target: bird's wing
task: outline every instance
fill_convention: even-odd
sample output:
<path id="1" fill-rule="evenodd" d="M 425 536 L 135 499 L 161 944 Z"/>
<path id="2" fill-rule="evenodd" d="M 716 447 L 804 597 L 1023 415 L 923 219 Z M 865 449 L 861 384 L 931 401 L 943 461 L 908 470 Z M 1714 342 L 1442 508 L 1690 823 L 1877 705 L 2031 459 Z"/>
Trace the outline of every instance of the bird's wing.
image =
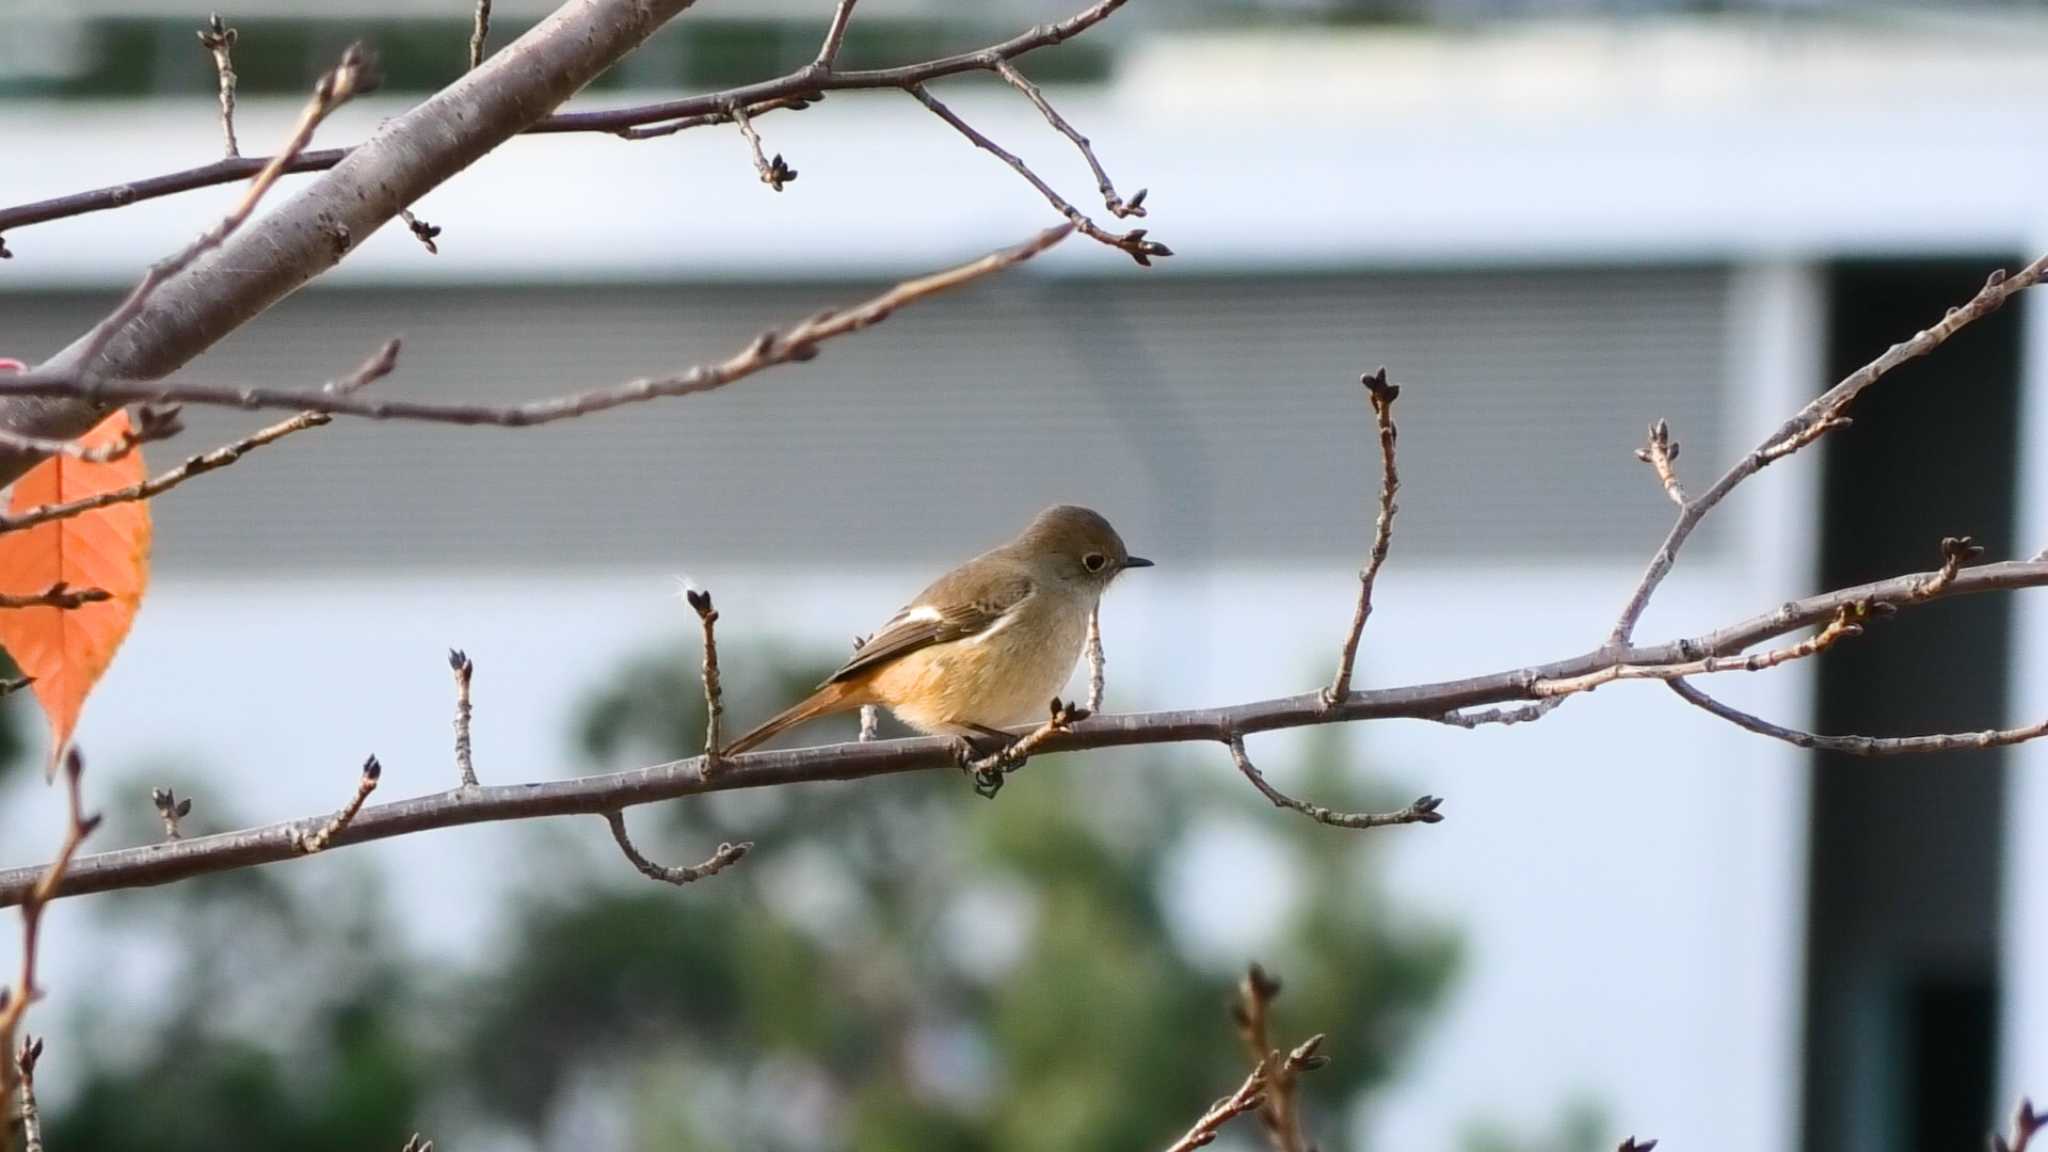
<path id="1" fill-rule="evenodd" d="M 929 645 L 964 639 L 994 626 L 1031 594 L 1033 585 L 1029 577 L 1018 571 L 990 581 L 983 570 L 973 591 L 960 587 L 956 572 L 941 578 L 895 615 L 863 645 L 853 658 L 824 682 L 835 683 Z"/>

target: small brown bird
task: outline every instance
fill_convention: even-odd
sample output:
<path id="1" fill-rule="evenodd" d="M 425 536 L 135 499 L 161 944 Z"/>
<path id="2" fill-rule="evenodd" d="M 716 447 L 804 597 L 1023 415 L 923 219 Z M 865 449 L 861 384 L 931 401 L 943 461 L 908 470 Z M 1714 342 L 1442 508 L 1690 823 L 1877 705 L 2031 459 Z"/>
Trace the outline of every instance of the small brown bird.
<path id="1" fill-rule="evenodd" d="M 809 697 L 728 745 L 722 752 L 738 755 L 810 719 L 878 703 L 914 729 L 928 734 L 997 736 L 999 729 L 1043 718 L 1053 697 L 1068 680 L 1085 644 L 1089 618 L 1106 587 L 1124 570 L 1152 566 L 1152 561 L 1130 555 L 1118 534 L 1102 516 L 1086 508 L 1062 505 L 1042 511 L 1016 538 L 957 567 L 934 582 L 895 615 Z"/>

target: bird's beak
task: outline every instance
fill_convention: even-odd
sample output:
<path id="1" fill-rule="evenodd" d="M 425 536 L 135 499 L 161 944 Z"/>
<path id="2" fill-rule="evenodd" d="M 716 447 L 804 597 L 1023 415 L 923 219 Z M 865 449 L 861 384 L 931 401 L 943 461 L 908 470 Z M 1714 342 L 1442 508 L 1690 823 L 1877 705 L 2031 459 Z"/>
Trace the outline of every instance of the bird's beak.
<path id="1" fill-rule="evenodd" d="M 1154 566 L 1154 561 L 1136 556 L 1128 556 L 1123 565 L 1124 569 L 1139 568 L 1148 568 Z"/>

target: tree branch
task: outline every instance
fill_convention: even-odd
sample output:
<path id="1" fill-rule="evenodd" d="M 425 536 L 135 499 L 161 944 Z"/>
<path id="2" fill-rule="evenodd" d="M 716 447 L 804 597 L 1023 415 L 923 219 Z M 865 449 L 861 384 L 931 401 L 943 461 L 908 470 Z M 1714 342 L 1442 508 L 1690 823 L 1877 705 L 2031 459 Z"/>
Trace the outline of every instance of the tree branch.
<path id="1" fill-rule="evenodd" d="M 1296 799 L 1274 788 L 1249 758 L 1241 735 L 1231 735 L 1226 742 L 1238 769 L 1258 791 L 1277 807 L 1288 808 L 1325 825 L 1355 829 L 1363 829 L 1394 825 L 1441 822 L 1443 818 L 1439 810 L 1443 800 L 1439 797 L 1424 795 L 1405 808 L 1387 813 L 1352 813 L 1338 811 Z"/>
<path id="2" fill-rule="evenodd" d="M 1222 1127 L 1237 1116 L 1261 1107 L 1265 1099 L 1265 1087 L 1271 1062 L 1263 1062 L 1251 1071 L 1233 1094 L 1217 1101 L 1184 1135 L 1168 1148 L 1166 1152 L 1187 1152 L 1207 1146 L 1215 1140 Z"/>
<path id="3" fill-rule="evenodd" d="M 1679 515 L 1633 591 L 1609 635 L 1608 644 L 1617 647 L 1629 644 L 1635 627 L 1656 590 L 1676 562 L 1677 553 L 1703 518 L 1743 481 L 1767 465 L 1793 453 L 1833 429 L 1847 425 L 1846 410 L 1862 392 L 1899 365 L 1931 353 L 1964 327 L 1996 311 L 2008 298 L 2039 282 L 2048 271 L 2048 256 L 2042 256 L 2009 278 L 2003 271 L 1994 272 L 1977 294 L 1933 325 L 1896 344 L 1806 405 L 1724 473 L 1705 493 L 1680 505 Z"/>
<path id="4" fill-rule="evenodd" d="M 142 482 L 73 500 L 34 507 L 15 515 L 0 514 L 0 535 L 44 523 L 70 518 L 114 504 L 147 500 L 177 487 L 190 479 L 234 464 L 246 454 L 296 432 L 330 423 L 332 416 L 318 411 L 303 411 L 293 417 L 261 429 L 240 440 L 192 457 L 169 471 Z M 395 365 L 399 342 L 394 339 L 349 376 L 330 384 L 322 395 L 344 396 L 390 372 Z"/>
<path id="5" fill-rule="evenodd" d="M 0 610 L 46 607 L 70 610 L 92 603 L 104 602 L 113 598 L 105 589 L 94 587 L 74 589 L 64 582 L 59 580 L 41 592 L 26 595 L 0 593 Z"/>
<path id="6" fill-rule="evenodd" d="M 1349 695 L 1356 654 L 1363 631 L 1372 610 L 1372 598 L 1377 576 L 1389 553 L 1393 519 L 1398 510 L 1395 500 L 1399 485 L 1396 455 L 1397 429 L 1392 417 L 1392 407 L 1400 392 L 1400 387 L 1387 381 L 1386 369 L 1382 367 L 1374 373 L 1361 376 L 1361 382 L 1367 391 L 1377 427 L 1382 461 L 1382 474 L 1374 538 L 1366 566 L 1359 572 L 1360 590 L 1352 621 L 1341 651 L 1339 667 L 1325 695 L 1326 703 L 1335 704 Z"/>
<path id="7" fill-rule="evenodd" d="M 1448 681 L 1357 691 L 1337 706 L 1325 706 L 1320 691 L 1217 708 L 1094 716 L 1042 741 L 1040 753 L 1185 742 L 1223 743 L 1260 732 L 1344 722 L 1404 718 L 1438 721 L 1454 710 L 1533 702 L 1532 688 L 1540 682 L 1588 675 L 1619 663 L 1634 666 L 1675 665 L 1738 652 L 1752 644 L 1834 619 L 1845 605 L 1870 604 L 1872 614 L 1958 596 L 2048 586 L 2048 561 L 2005 561 L 1965 569 L 1930 598 L 1917 593 L 1937 572 L 1909 574 L 1813 596 L 1694 637 L 1616 651 L 1606 646 L 1552 663 Z M 329 847 L 340 847 L 438 828 L 571 814 L 599 814 L 630 806 L 719 791 L 854 779 L 957 766 L 955 743 L 946 737 L 931 737 L 756 752 L 728 759 L 707 776 L 701 756 L 611 774 L 447 791 L 364 808 L 353 822 L 333 836 Z M 53 891 L 60 896 L 156 885 L 196 876 L 289 859 L 295 854 L 287 838 L 308 822 L 301 820 L 96 854 L 76 860 Z M 0 870 L 0 906 L 19 904 L 45 871 L 39 866 Z"/>
<path id="8" fill-rule="evenodd" d="M 615 841 L 623 853 L 638 871 L 652 879 L 679 886 L 719 873 L 742 859 L 754 847 L 752 842 L 722 843 L 712 855 L 698 865 L 687 867 L 674 867 L 657 864 L 643 855 L 632 842 L 625 827 L 622 812 L 611 809 L 605 816 Z"/>
<path id="9" fill-rule="evenodd" d="M 237 30 L 225 25 L 219 13 L 212 13 L 209 19 L 208 27 L 197 32 L 198 39 L 211 54 L 217 71 L 221 123 L 225 139 L 225 156 L 231 159 L 240 156 L 234 124 L 237 77 L 232 67 L 231 53 L 237 39 Z"/>
<path id="10" fill-rule="evenodd" d="M 101 352 L 96 335 L 85 336 L 27 375 L 56 379 L 150 380 L 165 376 L 335 263 L 362 240 L 439 184 L 545 115 L 686 7 L 691 0 L 582 0 L 564 6 L 476 68 L 407 112 L 386 121 L 375 136 L 345 153 L 333 152 L 333 169 L 165 282 Z M 74 438 L 98 422 L 101 404 L 72 395 L 36 401 L 15 397 L 0 405 L 0 429 L 44 437 Z M 0 451 L 0 483 L 11 482 L 36 461 L 30 454 Z M 314 157 L 302 153 L 289 163 L 277 162 L 275 175 L 307 168 Z M 250 161 L 223 161 L 214 167 L 245 165 Z M 251 174 L 239 167 L 226 180 Z M 117 198 L 133 202 L 133 189 Z"/>
<path id="11" fill-rule="evenodd" d="M 456 684 L 457 698 L 454 723 L 455 733 L 455 757 L 460 787 L 475 788 L 479 782 L 474 769 L 471 730 L 472 713 L 471 688 L 474 666 L 472 660 L 460 649 L 450 649 L 449 664 Z"/>
<path id="12" fill-rule="evenodd" d="M 718 617 L 708 590 L 691 589 L 686 592 L 686 599 L 700 619 L 702 634 L 701 672 L 706 702 L 706 731 L 704 752 L 707 764 L 716 763 L 721 759 L 723 703 L 715 635 L 715 627 Z"/>
<path id="13" fill-rule="evenodd" d="M 250 409 L 295 409 L 384 420 L 399 419 L 453 424 L 525 427 L 577 417 L 628 404 L 708 392 L 776 365 L 812 359 L 824 342 L 880 323 L 900 308 L 1022 263 L 1066 238 L 1073 226 L 1063 223 L 1023 242 L 954 268 L 904 282 L 850 309 L 824 311 L 782 330 L 766 332 L 726 360 L 667 376 L 645 377 L 590 391 L 501 406 L 355 397 L 350 395 L 352 377 L 311 390 L 168 383 L 101 382 L 69 370 L 43 367 L 21 374 L 0 377 L 0 396 L 85 397 L 98 400 L 149 398 Z"/>
<path id="14" fill-rule="evenodd" d="M 346 831 L 362 810 L 367 798 L 376 788 L 381 777 L 382 766 L 375 755 L 367 758 L 361 770 L 357 787 L 349 802 L 339 811 L 311 832 L 296 826 L 287 829 L 283 840 L 293 853 L 311 855 L 323 851 L 341 834 Z"/>
<path id="15" fill-rule="evenodd" d="M 1667 682 L 1668 687 L 1687 702 L 1747 730 L 1803 748 L 1830 751 L 1868 757 L 1883 757 L 1969 749 L 1978 750 L 2022 743 L 2048 735 L 2048 721 L 2016 728 L 1897 737 L 1876 737 L 1860 735 L 1827 736 L 1780 726 L 1718 700 L 1681 678 Z"/>
<path id="16" fill-rule="evenodd" d="M 1071 39 L 1115 13 L 1127 0 L 1100 0 L 1065 20 L 1038 26 L 979 50 L 886 69 L 835 71 L 823 60 L 770 80 L 691 97 L 617 109 L 554 114 L 520 128 L 523 133 L 600 132 L 637 140 L 730 120 L 729 109 L 736 105 L 753 115 L 780 108 L 803 108 L 834 90 L 908 89 L 942 77 L 997 69 L 998 64 Z M 121 207 L 145 200 L 241 180 L 258 173 L 269 158 L 227 159 L 182 171 L 0 209 L 0 233 L 38 223 Z M 374 143 L 300 154 L 284 170 L 293 173 L 332 169 L 361 148 L 378 146 Z M 689 1 L 662 0 L 660 21 L 672 16 Z M 852 5 L 843 3 L 833 16 L 841 39 Z M 513 45 L 515 49 L 542 30 L 538 28 Z"/>
<path id="17" fill-rule="evenodd" d="M 1146 239 L 1147 232 L 1142 228 L 1119 234 L 1104 230 L 1063 198 L 1016 155 L 1006 150 L 967 123 L 921 84 L 914 84 L 907 87 L 909 93 L 978 147 L 998 157 L 1041 193 L 1055 209 L 1068 218 L 1075 229 L 1102 243 L 1126 252 L 1140 265 L 1149 267 L 1153 258 L 1169 257 L 1174 254 L 1165 245 Z"/>
<path id="18" fill-rule="evenodd" d="M 0 986 L 0 1102 L 12 1097 L 22 1078 L 33 1073 L 33 1058 L 25 1066 L 8 1057 L 16 1051 L 15 1034 L 29 1004 L 41 995 L 37 974 L 42 913 L 60 893 L 60 887 L 82 841 L 99 825 L 101 816 L 84 812 L 81 784 L 84 767 L 81 753 L 73 746 L 64 759 L 68 807 L 67 831 L 54 861 L 45 868 L 30 869 L 19 893 L 8 903 L 20 906 L 23 923 L 22 957 L 18 977 L 13 987 Z M 0 1152 L 8 1140 L 6 1130 L 0 1127 Z"/>
<path id="19" fill-rule="evenodd" d="M 1076 145 L 1095 176 L 1107 210 L 1119 218 L 1146 216 L 1143 204 L 1148 191 L 1141 188 L 1127 204 L 1117 193 L 1109 177 L 1093 151 L 1090 141 L 1071 126 L 1046 100 L 1041 89 L 1027 79 L 1007 60 L 997 60 L 995 68 L 999 75 L 1029 99 L 1051 125 Z"/>

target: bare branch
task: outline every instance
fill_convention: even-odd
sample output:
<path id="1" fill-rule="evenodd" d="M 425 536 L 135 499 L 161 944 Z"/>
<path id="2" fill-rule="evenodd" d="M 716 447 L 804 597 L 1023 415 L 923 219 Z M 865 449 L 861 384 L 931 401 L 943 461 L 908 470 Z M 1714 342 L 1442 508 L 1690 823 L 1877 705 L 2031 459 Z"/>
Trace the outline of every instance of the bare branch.
<path id="1" fill-rule="evenodd" d="M 1802 641 L 1776 649 L 1745 655 L 1709 656 L 1681 663 L 1656 665 L 1615 664 L 1586 674 L 1561 678 L 1538 678 L 1530 683 L 1530 692 L 1539 697 L 1562 697 L 1591 690 L 1616 680 L 1645 679 L 1672 681 L 1691 676 L 1735 671 L 1756 672 L 1821 653 L 1843 639 L 1861 634 L 1869 609 L 1852 604 L 1839 607 L 1835 616 L 1820 632 Z"/>
<path id="2" fill-rule="evenodd" d="M 449 662 L 456 686 L 457 698 L 454 723 L 455 733 L 455 757 L 458 769 L 460 785 L 465 788 L 476 788 L 479 782 L 474 770 L 471 734 L 472 707 L 471 700 L 471 688 L 474 666 L 472 661 L 462 650 L 450 649 Z"/>
<path id="3" fill-rule="evenodd" d="M 1100 626 L 1100 606 L 1099 600 L 1090 613 L 1085 651 L 1086 659 L 1090 670 L 1089 679 L 1089 690 L 1086 708 L 1088 713 L 1093 714 L 1101 710 L 1106 681 L 1105 674 L 1106 660 L 1102 645 Z"/>
<path id="4" fill-rule="evenodd" d="M 71 610 L 87 604 L 105 602 L 113 598 L 105 589 L 93 587 L 73 589 L 65 582 L 57 581 L 40 593 L 21 595 L 0 593 L 0 610 L 44 607 Z"/>
<path id="5" fill-rule="evenodd" d="M 1263 1063 L 1251 1072 L 1233 1094 L 1217 1101 L 1185 1134 L 1168 1148 L 1166 1152 L 1186 1152 L 1207 1146 L 1215 1140 L 1221 1128 L 1231 1120 L 1262 1105 L 1269 1064 Z"/>
<path id="6" fill-rule="evenodd" d="M 171 257 L 154 265 L 120 305 L 88 334 L 77 361 L 87 373 L 97 370 L 100 353 L 141 311 L 158 286 L 187 267 L 201 255 L 216 248 L 244 222 L 296 156 L 305 149 L 318 125 L 333 111 L 354 96 L 375 87 L 361 45 L 351 45 L 344 52 L 339 65 L 320 79 L 286 146 L 258 172 L 240 201 L 220 222 Z"/>
<path id="7" fill-rule="evenodd" d="M 1372 611 L 1372 597 L 1377 576 L 1389 552 L 1393 519 L 1399 508 L 1394 500 L 1400 486 L 1395 454 L 1397 433 L 1391 409 L 1400 392 L 1399 386 L 1388 382 L 1385 367 L 1375 372 L 1361 376 L 1361 383 L 1366 387 L 1377 426 L 1382 460 L 1382 472 L 1375 535 L 1366 566 L 1360 571 L 1360 592 L 1349 631 L 1341 651 L 1339 667 L 1331 684 L 1324 692 L 1325 703 L 1333 706 L 1349 696 L 1356 654 L 1365 625 Z"/>
<path id="8" fill-rule="evenodd" d="M 707 707 L 705 754 L 708 763 L 715 763 L 721 760 L 723 704 L 714 626 L 719 618 L 708 590 L 689 589 L 685 597 L 700 619 L 702 630 L 702 658 L 701 671 Z"/>
<path id="9" fill-rule="evenodd" d="M 622 139 L 636 141 L 672 135 L 685 130 L 711 125 L 736 122 L 739 112 L 751 117 L 779 109 L 802 110 L 822 99 L 822 95 L 802 96 L 779 97 L 744 105 L 737 103 L 715 111 L 653 125 L 620 129 L 615 134 Z"/>
<path id="10" fill-rule="evenodd" d="M 1915 598 L 1934 574 L 1923 571 L 1788 602 L 1775 610 L 1693 637 L 1619 650 L 1603 647 L 1551 663 L 1453 680 L 1357 691 L 1333 709 L 1316 692 L 1214 708 L 1093 716 L 1045 739 L 1036 751 L 1053 752 L 1195 741 L 1225 743 L 1260 732 L 1345 722 L 1405 718 L 1437 721 L 1452 711 L 1533 702 L 1532 684 L 1604 671 L 1618 662 L 1632 667 L 1696 662 L 1702 654 L 1735 653 L 1767 639 L 1835 619 L 1845 606 L 1866 605 L 1872 614 L 1932 601 Z M 840 781 L 959 766 L 958 745 L 947 737 L 931 737 L 755 752 L 729 759 L 707 775 L 701 756 L 608 774 L 448 791 L 366 808 L 328 844 L 335 848 L 449 826 L 576 814 L 600 814 L 626 807 L 708 793 L 812 781 Z M 145 886 L 289 859 L 296 855 L 288 839 L 309 822 L 300 820 L 89 855 L 72 862 L 54 892 L 64 896 Z M 1931 599 L 2048 586 L 2048 561 L 2003 561 L 1963 569 Z M 41 866 L 0 869 L 0 906 L 20 904 L 45 873 Z"/>
<path id="11" fill-rule="evenodd" d="M 166 840 L 181 839 L 180 821 L 192 811 L 192 801 L 189 797 L 182 800 L 178 799 L 171 788 L 154 788 L 152 792 L 152 801 L 164 825 Z"/>
<path id="12" fill-rule="evenodd" d="M 1680 481 L 1675 471 L 1675 462 L 1679 455 L 1680 445 L 1671 438 L 1668 423 L 1660 419 L 1649 426 L 1647 445 L 1635 453 L 1638 460 L 1651 465 L 1669 498 L 1682 510 L 1686 504 L 1686 498 Z"/>
<path id="13" fill-rule="evenodd" d="M 1037 26 L 983 49 L 893 68 L 839 72 L 815 62 L 778 78 L 717 92 L 620 109 L 552 114 L 522 129 L 528 133 L 599 132 L 639 139 L 730 120 L 725 110 L 736 103 L 752 115 L 779 108 L 803 109 L 829 91 L 893 88 L 904 89 L 951 75 L 995 70 L 996 64 L 1069 40 L 1114 14 L 1127 0 L 1099 0 L 1065 20 Z M 254 175 L 269 161 L 265 157 L 221 161 L 200 167 L 1 209 L 0 231 L 124 206 L 141 201 L 236 181 Z M 341 148 L 300 154 L 286 167 L 289 172 L 309 172 L 333 168 L 357 148 Z M 620 26 L 623 18 L 603 13 L 609 26 Z"/>
<path id="14" fill-rule="evenodd" d="M 1425 795 L 1403 809 L 1382 813 L 1353 813 L 1337 811 L 1293 798 L 1273 787 L 1249 758 L 1241 735 L 1233 733 L 1226 740 L 1236 766 L 1258 791 L 1277 807 L 1289 808 L 1323 824 L 1339 827 L 1358 829 L 1417 823 L 1437 823 L 1444 819 L 1438 810 L 1443 801 L 1440 797 Z"/>
<path id="15" fill-rule="evenodd" d="M 972 744 L 964 741 L 959 746 L 959 767 L 972 777 L 976 791 L 986 798 L 992 798 L 1001 788 L 1005 776 L 1023 765 L 1037 749 L 1053 738 L 1070 733 L 1074 725 L 1090 715 L 1087 710 L 1053 697 L 1049 703 L 1048 718 L 1037 727 L 986 756 L 974 758 Z"/>
<path id="16" fill-rule="evenodd" d="M 1107 245 L 1125 251 L 1140 265 L 1149 267 L 1153 258 L 1164 258 L 1174 254 L 1165 245 L 1146 239 L 1146 229 L 1137 229 L 1121 234 L 1106 231 L 1064 199 L 1018 157 L 1000 146 L 967 123 L 920 84 L 912 84 L 906 91 L 977 146 L 1002 160 L 1041 193 L 1055 209 L 1068 218 L 1076 230 Z"/>
<path id="17" fill-rule="evenodd" d="M 295 853 L 310 855 L 322 851 L 356 819 L 369 795 L 375 790 L 381 777 L 382 767 L 376 756 L 372 755 L 366 759 L 361 771 L 356 791 L 349 802 L 317 829 L 309 833 L 299 826 L 287 830 L 285 840 Z"/>
<path id="18" fill-rule="evenodd" d="M 59 894 L 62 883 L 80 845 L 99 825 L 101 816 L 85 814 L 82 796 L 83 757 L 74 746 L 64 758 L 68 808 L 67 830 L 54 861 L 44 869 L 31 869 L 23 889 L 11 902 L 20 905 L 23 923 L 22 954 L 18 978 L 12 987 L 0 986 L 0 1100 L 10 1099 L 21 1081 L 33 1074 L 34 1056 L 21 1063 L 7 1057 L 16 1052 L 15 1036 L 28 1005 L 42 994 L 37 979 L 41 914 Z"/>
<path id="19" fill-rule="evenodd" d="M 679 886 L 719 873 L 742 859 L 753 847 L 753 842 L 722 843 L 711 856 L 699 864 L 691 867 L 674 867 L 657 864 L 645 857 L 632 842 L 627 832 L 621 811 L 613 810 L 604 814 L 617 845 L 637 870 L 652 879 Z"/>
<path id="20" fill-rule="evenodd" d="M 23 1133 L 24 1152 L 43 1152 L 39 1109 L 35 1093 L 34 1073 L 44 1049 L 43 1039 L 25 1035 L 16 1059 L 21 1085 L 20 1120 Z"/>
<path id="21" fill-rule="evenodd" d="M 1325 1037 L 1318 1033 L 1296 1047 L 1282 1061 L 1270 1040 L 1268 1010 L 1281 991 L 1281 982 L 1254 962 L 1239 985 L 1239 996 L 1232 1006 L 1232 1015 L 1255 1069 L 1268 1068 L 1268 1083 L 1259 1112 L 1262 1127 L 1275 1152 L 1310 1152 L 1312 1146 L 1303 1130 L 1298 1099 L 1299 1073 L 1325 1066 L 1329 1059 L 1316 1053 Z"/>
<path id="22" fill-rule="evenodd" d="M 304 429 L 326 425 L 333 418 L 324 412 L 304 411 L 288 419 L 266 427 L 238 441 L 192 457 L 171 470 L 143 482 L 70 501 L 33 507 L 17 515 L 0 514 L 0 535 L 48 522 L 65 519 L 114 504 L 151 499 L 197 476 L 232 465 L 249 452 Z M 394 339 L 347 377 L 333 382 L 312 397 L 343 397 L 389 373 L 395 367 L 399 343 Z"/>
<path id="23" fill-rule="evenodd" d="M 1993 1133 L 1990 1142 L 1992 1152 L 2026 1152 L 2035 1136 L 2048 1126 L 2048 1114 L 2036 1113 L 2030 1099 L 2023 1098 L 2015 1109 L 2008 1133 Z"/>
<path id="24" fill-rule="evenodd" d="M 225 156 L 235 158 L 240 155 L 234 124 L 237 77 L 232 67 L 231 53 L 237 39 L 237 30 L 225 25 L 219 13 L 212 13 L 207 27 L 197 33 L 198 39 L 211 54 L 218 74 L 220 117 L 225 140 Z"/>
<path id="25" fill-rule="evenodd" d="M 410 231 L 431 255 L 438 255 L 437 237 L 442 233 L 442 229 L 419 218 L 409 209 L 401 209 L 399 215 Z"/>
<path id="26" fill-rule="evenodd" d="M 995 68 L 999 75 L 1028 98 L 1052 126 L 1076 145 L 1096 178 L 1107 210 L 1119 218 L 1147 215 L 1143 205 L 1148 190 L 1141 188 L 1127 204 L 1117 193 L 1109 177 L 1093 151 L 1090 141 L 1078 132 L 1053 109 L 1039 88 L 1027 79 L 1008 60 L 997 60 Z"/>
<path id="27" fill-rule="evenodd" d="M 181 415 L 176 407 L 141 405 L 136 408 L 130 421 L 118 436 L 97 445 L 88 446 L 79 439 L 59 439 L 34 436 L 0 429 L 0 445 L 13 452 L 29 454 L 39 457 L 60 456 L 89 463 L 109 463 L 123 459 L 143 444 L 169 438 L 183 430 Z M 0 361 L 0 374 L 12 375 L 19 369 L 18 361 Z"/>
<path id="28" fill-rule="evenodd" d="M 798 172 L 786 164 L 782 155 L 778 152 L 771 160 L 766 156 L 760 136 L 753 127 L 746 111 L 743 106 L 736 102 L 726 109 L 726 114 L 737 124 L 751 147 L 757 172 L 761 181 L 777 192 L 782 191 L 785 184 L 792 182 L 797 178 Z"/>
<path id="29" fill-rule="evenodd" d="M 824 311 L 782 330 L 763 333 L 742 350 L 720 363 L 696 366 L 673 375 L 641 378 L 604 388 L 505 406 L 459 404 L 351 397 L 347 380 L 315 390 L 244 388 L 186 384 L 83 381 L 73 373 L 39 369 L 13 376 L 0 376 L 0 395 L 88 395 L 99 399 L 150 398 L 251 409 L 290 408 L 384 420 L 399 419 L 467 425 L 531 426 L 585 415 L 628 404 L 712 391 L 773 366 L 812 359 L 824 342 L 880 323 L 900 308 L 1020 264 L 1066 238 L 1073 226 L 1059 225 L 1018 244 L 957 267 L 904 282 L 849 309 Z"/>
<path id="30" fill-rule="evenodd" d="M 1964 327 L 1996 311 L 2008 298 L 2040 281 L 2048 271 L 2048 256 L 2040 257 L 2010 278 L 2002 271 L 1993 273 L 1983 288 L 1968 302 L 1950 311 L 1941 321 L 1900 342 L 1814 399 L 1726 471 L 1705 493 L 1681 505 L 1678 518 L 1655 553 L 1607 638 L 1610 647 L 1627 645 L 1654 592 L 1675 564 L 1677 553 L 1705 515 L 1718 505 L 1736 486 L 1767 465 L 1802 448 L 1828 432 L 1847 423 L 1846 410 L 1862 392 L 1899 365 L 1931 353 Z"/>
<path id="31" fill-rule="evenodd" d="M 814 62 L 814 68 L 829 71 L 834 65 L 841 49 L 856 0 L 838 0 L 824 40 Z"/>
<path id="32" fill-rule="evenodd" d="M 2022 743 L 2048 735 L 2048 721 L 2016 728 L 1898 737 L 1877 737 L 1858 735 L 1829 736 L 1811 733 L 1774 724 L 1713 697 L 1684 680 L 1672 680 L 1666 685 L 1688 702 L 1752 732 L 1777 739 L 1802 748 L 1839 752 L 1858 756 L 1881 757 L 1959 750 L 1979 750 Z"/>
<path id="33" fill-rule="evenodd" d="M 473 70 L 481 65 L 485 56 L 490 28 L 492 0 L 476 0 L 473 28 L 468 47 L 468 67 Z"/>

